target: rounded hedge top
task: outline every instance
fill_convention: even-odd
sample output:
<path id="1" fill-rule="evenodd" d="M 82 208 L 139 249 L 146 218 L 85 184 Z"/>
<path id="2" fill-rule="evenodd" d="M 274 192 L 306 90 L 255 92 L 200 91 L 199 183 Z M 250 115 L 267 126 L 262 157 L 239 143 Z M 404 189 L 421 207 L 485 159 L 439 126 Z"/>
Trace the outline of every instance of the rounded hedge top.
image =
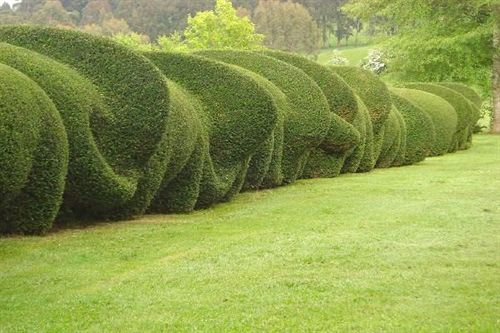
<path id="1" fill-rule="evenodd" d="M 242 51 L 213 50 L 196 52 L 200 55 L 242 67 L 258 74 L 270 81 L 284 93 L 290 106 L 286 111 L 285 118 L 285 131 L 283 155 L 283 173 L 285 182 L 292 182 L 301 174 L 301 170 L 304 166 L 307 155 L 311 149 L 317 147 L 323 140 L 327 134 L 330 126 L 330 112 L 326 98 L 316 83 L 300 69 L 277 59 L 256 52 Z"/>
<path id="2" fill-rule="evenodd" d="M 6 26 L 0 28 L 0 41 L 30 49 L 71 67 L 96 86 L 107 106 L 113 120 L 110 125 L 95 131 L 98 135 L 101 150 L 105 150 L 108 162 L 118 174 L 125 176 L 132 182 L 137 184 L 137 188 L 132 199 L 122 206 L 106 213 L 111 217 L 122 217 L 140 213 L 144 211 L 160 185 L 165 163 L 169 156 L 164 150 L 164 134 L 167 123 L 170 104 L 166 78 L 162 74 L 150 61 L 138 54 L 110 40 L 75 31 L 25 26 L 16 27 Z"/>
<path id="3" fill-rule="evenodd" d="M 99 144 L 99 137 L 94 137 L 94 132 L 98 133 L 100 128 L 113 121 L 108 109 L 97 89 L 92 83 L 67 66 L 52 59 L 27 49 L 0 42 L 0 61 L 14 68 L 28 76 L 39 85 L 50 98 L 55 105 L 64 123 L 68 138 L 70 152 L 69 171 L 65 192 L 64 210 L 68 210 L 82 216 L 84 212 L 91 212 L 97 216 L 102 212 L 115 208 L 126 203 L 134 194 L 136 183 L 117 174 L 109 164 L 105 149 L 101 150 L 103 145 Z M 100 126 L 92 126 L 93 123 Z"/>
<path id="4" fill-rule="evenodd" d="M 379 79 L 376 75 L 369 71 L 358 67 L 348 66 L 331 66 L 330 68 L 336 73 L 340 75 L 350 87 L 362 100 L 369 111 L 373 127 L 374 133 L 378 133 L 382 128 L 390 113 L 392 106 L 391 96 L 384 82 Z"/>
<path id="5" fill-rule="evenodd" d="M 433 122 L 436 135 L 435 140 L 431 148 L 431 156 L 446 154 L 447 153 L 452 143 L 453 137 L 455 133 L 457 124 L 457 115 L 453 107 L 445 100 L 436 95 L 424 91 L 412 89 L 403 89 L 398 92 L 400 96 L 405 98 L 418 107 L 428 115 L 429 115 Z"/>
<path id="6" fill-rule="evenodd" d="M 461 94 L 451 89 L 441 85 L 432 83 L 409 83 L 404 85 L 406 88 L 422 90 L 433 94 L 438 96 L 444 99 L 453 106 L 457 114 L 457 132 L 465 129 L 473 123 L 474 111 L 471 103 Z"/>
<path id="7" fill-rule="evenodd" d="M 403 96 L 408 94 L 407 89 L 399 88 L 391 88 L 392 99 L 395 106 L 402 116 L 405 122 L 406 128 L 406 148 L 404 164 L 408 165 L 422 161 L 427 157 L 435 140 L 435 132 L 432 120 L 424 111 L 412 103 Z"/>
<path id="8" fill-rule="evenodd" d="M 207 156 L 205 176 L 209 177 L 204 182 L 198 205 L 203 207 L 224 200 L 239 192 L 243 183 L 250 158 L 254 155 L 260 146 L 272 135 L 279 117 L 279 111 L 273 97 L 265 87 L 260 82 L 258 77 L 241 68 L 195 55 L 179 53 L 150 52 L 146 54 L 169 78 L 183 87 L 200 101 L 206 116 L 205 124 L 210 142 L 210 156 Z"/>
<path id="9" fill-rule="evenodd" d="M 252 155 L 256 151 L 258 146 L 271 135 L 278 117 L 278 112 L 274 100 L 255 78 L 250 76 L 245 70 L 216 61 L 204 58 L 196 55 L 177 53 L 152 52 L 146 54 L 170 79 L 179 84 L 200 99 L 209 118 L 210 122 L 209 132 L 211 153 L 223 162 L 239 161 Z"/>
<path id="10" fill-rule="evenodd" d="M 335 113 L 351 123 L 355 116 L 358 105 L 354 94 L 352 90 L 340 76 L 328 69 L 328 67 L 321 65 L 302 56 L 280 51 L 264 51 L 266 55 L 273 57 L 288 63 L 302 70 L 314 80 L 322 90 L 329 104 L 331 112 Z"/>
<path id="11" fill-rule="evenodd" d="M 456 91 L 458 92 L 468 99 L 474 105 L 478 108 L 481 108 L 482 104 L 482 99 L 480 95 L 472 88 L 466 85 L 461 83 L 451 82 L 439 82 L 438 84 L 446 87 Z"/>
<path id="12" fill-rule="evenodd" d="M 66 134 L 60 118 L 54 105 L 41 88 L 20 72 L 6 65 L 0 64 L 0 223 L 0 233 L 11 233 L 40 234 L 49 230 L 61 204 L 67 168 L 68 156 L 68 150 Z"/>

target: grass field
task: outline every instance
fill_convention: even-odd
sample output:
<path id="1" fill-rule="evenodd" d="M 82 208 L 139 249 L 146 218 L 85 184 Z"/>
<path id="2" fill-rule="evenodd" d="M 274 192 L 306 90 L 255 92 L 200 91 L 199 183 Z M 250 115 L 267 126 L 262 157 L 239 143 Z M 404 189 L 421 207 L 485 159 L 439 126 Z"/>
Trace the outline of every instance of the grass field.
<path id="1" fill-rule="evenodd" d="M 61 230 L 45 237 L 20 237 L 0 239 L 0 332 L 72 332 L 79 331 L 102 332 L 194 331 L 207 332 L 495 332 L 500 331 L 500 136 L 478 136 L 470 151 L 430 159 L 415 166 L 376 171 L 370 174 L 347 175 L 334 179 L 309 180 L 275 190 L 240 195 L 234 202 L 184 216 L 152 216 L 129 222 L 100 225 L 79 230 Z"/>
<path id="2" fill-rule="evenodd" d="M 356 66 L 360 65 L 363 59 L 368 56 L 369 50 L 377 47 L 373 45 L 368 46 L 358 46 L 342 47 L 338 49 L 341 56 L 347 58 L 349 61 L 349 65 Z M 322 64 L 327 64 L 332 58 L 335 49 L 330 49 L 326 50 L 322 50 L 318 56 L 318 62 Z"/>

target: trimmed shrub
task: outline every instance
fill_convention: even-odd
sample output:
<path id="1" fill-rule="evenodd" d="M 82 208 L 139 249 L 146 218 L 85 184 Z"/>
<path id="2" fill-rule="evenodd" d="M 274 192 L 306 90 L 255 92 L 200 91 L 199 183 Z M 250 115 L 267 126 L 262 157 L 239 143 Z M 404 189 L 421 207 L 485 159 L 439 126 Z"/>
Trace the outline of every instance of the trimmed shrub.
<path id="1" fill-rule="evenodd" d="M 302 176 L 306 178 L 329 177 L 336 177 L 340 172 L 348 152 L 352 151 L 360 142 L 360 136 L 358 131 L 350 124 L 346 121 L 352 122 L 357 112 L 357 103 L 355 95 L 345 82 L 336 74 L 329 70 L 325 67 L 304 57 L 279 51 L 266 51 L 265 54 L 286 62 L 302 70 L 314 80 L 323 92 L 328 102 L 331 113 L 331 123 L 328 134 L 319 148 L 315 148 L 311 153 Z"/>
<path id="2" fill-rule="evenodd" d="M 457 114 L 457 126 L 452 144 L 450 147 L 449 152 L 453 152 L 459 149 L 467 149 L 467 140 L 475 122 L 475 113 L 473 105 L 461 94 L 451 89 L 437 84 L 429 83 L 410 83 L 408 84 L 404 84 L 404 87 L 414 89 L 422 90 L 438 96 L 444 99 L 453 106 Z"/>
<path id="3" fill-rule="evenodd" d="M 481 96 L 472 88 L 464 84 L 455 82 L 439 82 L 438 84 L 442 86 L 444 86 L 458 92 L 468 99 L 476 108 L 480 109 L 482 105 L 483 102 Z"/>
<path id="4" fill-rule="evenodd" d="M 0 28 L 0 41 L 23 47 L 47 56 L 74 69 L 89 82 L 93 83 L 95 88 L 106 103 L 109 121 L 103 121 L 98 113 L 91 123 L 98 147 L 115 173 L 122 177 L 122 183 L 133 188 L 132 198 L 115 206 L 117 198 L 110 197 L 105 200 L 111 206 L 106 210 L 100 210 L 84 200 L 74 199 L 78 215 L 89 215 L 95 218 L 124 218 L 145 212 L 161 183 L 169 157 L 168 146 L 164 141 L 169 109 L 169 93 L 166 79 L 156 67 L 145 58 L 134 52 L 109 40 L 80 32 L 47 28 L 24 26 L 17 27 L 7 26 Z M 107 172 L 96 172 L 95 181 L 101 182 L 100 174 L 109 176 L 111 170 Z M 73 180 L 67 180 L 82 184 L 85 180 Z M 83 94 L 75 90 L 74 95 Z M 93 170 L 90 164 L 87 169 Z"/>
<path id="5" fill-rule="evenodd" d="M 369 71 L 358 67 L 348 66 L 331 66 L 330 68 L 336 73 L 342 77 L 349 86 L 361 99 L 364 103 L 370 115 L 373 127 L 374 134 L 378 133 L 383 128 L 384 124 L 388 117 L 392 107 L 391 98 L 387 87 L 384 82 L 379 79 L 376 75 Z"/>
<path id="6" fill-rule="evenodd" d="M 401 113 L 394 105 L 393 107 L 393 111 L 398 121 L 401 133 L 400 138 L 400 146 L 398 151 L 393 161 L 392 166 L 396 167 L 404 165 L 405 160 L 406 148 L 407 133 L 406 124 L 404 119 Z"/>
<path id="7" fill-rule="evenodd" d="M 344 80 L 340 76 L 329 70 L 329 67 L 321 65 L 302 56 L 280 51 L 265 51 L 264 54 L 278 59 L 288 63 L 302 70 L 315 81 L 324 93 L 330 107 L 330 111 L 338 115 L 350 123 L 354 120 L 357 108 L 357 103 L 355 95 Z"/>
<path id="8" fill-rule="evenodd" d="M 178 85 L 170 80 L 169 89 L 171 106 L 166 133 L 171 157 L 168 162 L 162 184 L 148 211 L 157 213 L 182 212 L 189 212 L 193 210 L 199 195 L 199 186 L 203 172 L 204 155 L 208 150 L 208 138 L 200 119 L 203 117 L 203 111 L 199 101 Z"/>
<path id="9" fill-rule="evenodd" d="M 447 153 L 452 142 L 457 126 L 457 115 L 453 107 L 445 100 L 436 95 L 420 90 L 406 89 L 399 92 L 400 96 L 405 98 L 425 112 L 432 120 L 435 132 L 435 140 L 431 148 L 429 156 L 437 156 Z"/>
<path id="10" fill-rule="evenodd" d="M 401 146 L 401 136 L 402 136 L 400 124 L 397 114 L 399 111 L 393 106 L 390 113 L 388 118 L 384 125 L 384 138 L 381 150 L 376 166 L 379 168 L 387 168 L 392 166 L 400 150 Z"/>
<path id="11" fill-rule="evenodd" d="M 309 155 L 314 148 L 318 147 L 327 135 L 330 125 L 330 112 L 326 98 L 316 83 L 307 75 L 299 69 L 282 61 L 256 52 L 215 50 L 196 52 L 200 55 L 242 67 L 262 76 L 279 88 L 285 94 L 288 105 L 284 110 L 284 120 L 285 128 L 282 166 L 284 183 L 290 183 L 294 181 L 302 174 Z"/>
<path id="12" fill-rule="evenodd" d="M 388 117 L 392 107 L 392 103 L 390 95 L 386 85 L 375 75 L 371 72 L 357 67 L 347 66 L 332 66 L 331 69 L 342 77 L 355 93 L 360 97 L 369 113 L 371 126 L 367 125 L 367 131 L 373 134 L 367 133 L 368 138 L 365 143 L 365 154 L 357 172 L 367 172 L 374 168 L 379 155 L 382 148 L 384 136 L 383 137 L 384 124 Z"/>
<path id="13" fill-rule="evenodd" d="M 281 185 L 283 181 L 282 163 L 284 139 L 284 124 L 286 111 L 289 107 L 286 97 L 281 90 L 265 78 L 253 72 L 247 71 L 247 73 L 259 82 L 273 98 L 275 102 L 278 111 L 276 125 L 271 136 L 259 147 L 257 151 L 252 157 L 250 161 L 243 190 L 255 190 L 261 188 L 272 188 Z"/>
<path id="14" fill-rule="evenodd" d="M 352 152 L 347 154 L 347 156 L 341 171 L 343 173 L 349 173 L 368 171 L 372 169 L 374 164 L 373 159 L 373 130 L 370 118 L 370 116 L 366 107 L 362 100 L 357 95 L 356 97 L 358 105 L 358 110 L 352 124 L 360 134 L 360 142 Z"/>
<path id="15" fill-rule="evenodd" d="M 408 94 L 407 89 L 399 88 L 391 88 L 392 98 L 395 106 L 402 116 L 406 126 L 406 147 L 404 165 L 410 165 L 422 161 L 428 156 L 435 141 L 435 132 L 432 120 L 424 111 L 405 98 L 404 95 Z"/>
<path id="16" fill-rule="evenodd" d="M 471 121 L 469 128 L 469 132 L 467 136 L 467 141 L 466 148 L 470 147 L 472 143 L 472 135 L 476 129 L 476 126 L 481 117 L 481 109 L 483 101 L 480 95 L 472 88 L 465 85 L 461 83 L 447 82 L 440 82 L 439 85 L 444 86 L 453 90 L 461 94 L 470 101 L 473 106 L 474 115 Z"/>
<path id="17" fill-rule="evenodd" d="M 30 50 L 4 43 L 0 43 L 0 62 L 7 64 L 28 76 L 40 86 L 51 99 L 55 105 L 63 121 L 68 138 L 69 148 L 69 167 L 64 196 L 63 212 L 71 212 L 81 218 L 88 215 L 97 217 L 111 209 L 115 209 L 130 200 L 134 194 L 135 185 L 126 178 L 115 173 L 113 169 L 107 161 L 106 150 L 100 151 L 100 143 L 93 133 L 100 128 L 92 124 L 105 124 L 111 122 L 110 113 L 97 88 L 89 81 L 67 66 Z"/>
<path id="18" fill-rule="evenodd" d="M 206 207 L 215 203 L 228 200 L 240 191 L 245 179 L 250 159 L 273 133 L 278 117 L 278 110 L 273 98 L 255 76 L 249 75 L 247 70 L 195 55 L 168 53 L 152 52 L 146 54 L 167 76 L 188 91 L 200 101 L 204 114 L 204 125 L 209 137 L 209 151 L 205 152 L 204 170 L 197 207 Z"/>
<path id="19" fill-rule="evenodd" d="M 40 234 L 49 230 L 61 204 L 68 161 L 68 150 L 66 134 L 60 118 L 54 105 L 41 88 L 34 82 L 18 71 L 8 66 L 0 64 L 0 219 L 0 233 L 11 233 Z"/>

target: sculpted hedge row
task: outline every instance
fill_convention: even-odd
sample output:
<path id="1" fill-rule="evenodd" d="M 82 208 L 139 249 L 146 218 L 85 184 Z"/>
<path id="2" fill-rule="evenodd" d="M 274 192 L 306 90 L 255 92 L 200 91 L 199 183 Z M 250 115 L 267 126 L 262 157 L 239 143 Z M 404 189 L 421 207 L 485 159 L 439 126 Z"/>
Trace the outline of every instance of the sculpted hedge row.
<path id="1" fill-rule="evenodd" d="M 159 53 L 136 53 L 108 40 L 73 31 L 33 27 L 1 27 L 0 32 L 0 233 L 42 234 L 50 230 L 55 220 L 122 219 L 146 213 L 187 212 L 229 200 L 241 191 L 269 188 L 291 183 L 301 178 L 334 177 L 341 173 L 370 171 L 375 167 L 399 166 L 419 162 L 427 157 L 466 148 L 470 145 L 472 128 L 477 120 L 481 99 L 472 89 L 456 83 L 406 84 L 404 88 L 389 88 L 371 72 L 356 67 L 325 67 L 300 56 L 274 51 L 259 52 L 218 50 L 202 51 L 191 54 Z"/>

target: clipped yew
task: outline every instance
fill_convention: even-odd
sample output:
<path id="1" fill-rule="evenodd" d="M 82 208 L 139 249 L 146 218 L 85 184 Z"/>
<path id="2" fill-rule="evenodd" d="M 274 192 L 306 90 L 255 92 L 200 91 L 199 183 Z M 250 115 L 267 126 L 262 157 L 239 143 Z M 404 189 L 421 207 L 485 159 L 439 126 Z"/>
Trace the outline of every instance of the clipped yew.
<path id="1" fill-rule="evenodd" d="M 50 229 L 61 204 L 67 170 L 68 150 L 66 134 L 60 117 L 53 103 L 41 88 L 34 82 L 20 72 L 8 66 L 0 64 L 0 223 L 0 233 L 42 234 Z"/>

